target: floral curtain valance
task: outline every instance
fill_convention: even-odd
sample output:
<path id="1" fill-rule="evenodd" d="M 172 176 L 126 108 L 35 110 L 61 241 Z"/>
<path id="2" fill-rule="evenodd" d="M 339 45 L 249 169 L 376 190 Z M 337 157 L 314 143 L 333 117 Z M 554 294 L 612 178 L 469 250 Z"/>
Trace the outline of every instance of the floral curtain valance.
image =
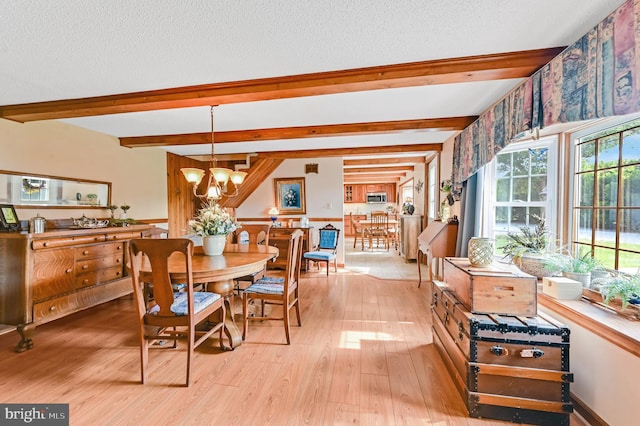
<path id="1" fill-rule="evenodd" d="M 504 147 L 524 132 L 557 124 L 632 113 L 640 111 L 640 83 L 638 79 L 640 72 L 640 0 L 628 0 L 609 16 L 485 112 L 473 123 L 459 134 L 454 140 L 453 183 L 458 190 L 464 181 L 492 159 Z"/>

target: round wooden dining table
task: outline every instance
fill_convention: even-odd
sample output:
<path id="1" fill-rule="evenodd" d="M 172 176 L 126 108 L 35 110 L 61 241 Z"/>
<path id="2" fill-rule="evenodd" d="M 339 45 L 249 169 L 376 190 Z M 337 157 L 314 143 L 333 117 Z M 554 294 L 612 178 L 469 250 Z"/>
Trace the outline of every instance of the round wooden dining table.
<path id="1" fill-rule="evenodd" d="M 228 337 L 232 349 L 242 344 L 242 331 L 236 326 L 230 300 L 234 288 L 233 279 L 254 273 L 264 269 L 268 261 L 277 258 L 279 251 L 277 247 L 254 244 L 233 244 L 227 243 L 222 255 L 212 256 L 204 255 L 201 246 L 195 247 L 192 263 L 193 282 L 199 284 L 206 284 L 207 291 L 215 292 L 224 297 L 227 304 L 227 314 L 225 319 L 225 333 Z M 187 281 L 183 258 L 177 254 L 168 259 L 168 268 L 171 280 L 176 283 L 183 283 Z M 144 258 L 140 270 L 141 280 L 152 278 L 150 264 Z"/>

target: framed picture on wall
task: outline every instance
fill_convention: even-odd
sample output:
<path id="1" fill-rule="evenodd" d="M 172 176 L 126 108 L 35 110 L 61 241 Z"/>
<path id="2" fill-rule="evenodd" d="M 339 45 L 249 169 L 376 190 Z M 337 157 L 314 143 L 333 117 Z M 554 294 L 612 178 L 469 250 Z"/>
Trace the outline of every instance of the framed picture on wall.
<path id="1" fill-rule="evenodd" d="M 274 190 L 276 197 L 276 206 L 278 209 L 280 215 L 295 214 L 306 214 L 305 189 L 305 181 L 304 177 L 298 177 L 294 178 L 274 178 Z"/>
<path id="2" fill-rule="evenodd" d="M 9 230 L 18 230 L 20 227 L 20 223 L 17 214 L 13 205 L 11 204 L 0 204 L 0 229 Z"/>

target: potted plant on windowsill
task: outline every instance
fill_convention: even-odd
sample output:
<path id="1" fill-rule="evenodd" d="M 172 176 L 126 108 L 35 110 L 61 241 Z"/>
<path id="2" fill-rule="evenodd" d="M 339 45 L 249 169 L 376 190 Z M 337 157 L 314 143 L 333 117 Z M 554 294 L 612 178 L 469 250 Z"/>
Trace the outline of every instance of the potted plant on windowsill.
<path id="1" fill-rule="evenodd" d="M 530 216 L 537 220 L 537 223 L 533 229 L 527 226 L 521 227 L 519 233 L 507 233 L 507 242 L 504 246 L 500 247 L 506 257 L 511 257 L 512 262 L 522 271 L 539 278 L 553 274 L 545 268 L 545 262 L 548 255 L 549 235 L 546 225 L 545 218 L 533 214 Z"/>
<path id="2" fill-rule="evenodd" d="M 621 303 L 621 308 L 625 309 L 629 303 L 636 305 L 640 305 L 640 272 L 632 275 L 631 275 L 618 272 L 610 277 L 594 280 L 594 281 L 600 288 L 600 293 L 602 294 L 604 303 L 608 305 L 612 301 L 617 298 Z"/>
<path id="3" fill-rule="evenodd" d="M 599 261 L 593 257 L 592 251 L 578 251 L 576 255 L 568 254 L 556 253 L 548 256 L 545 261 L 545 268 L 553 273 L 561 272 L 563 276 L 582 283 L 583 288 L 590 288 L 592 271 L 603 268 Z"/>

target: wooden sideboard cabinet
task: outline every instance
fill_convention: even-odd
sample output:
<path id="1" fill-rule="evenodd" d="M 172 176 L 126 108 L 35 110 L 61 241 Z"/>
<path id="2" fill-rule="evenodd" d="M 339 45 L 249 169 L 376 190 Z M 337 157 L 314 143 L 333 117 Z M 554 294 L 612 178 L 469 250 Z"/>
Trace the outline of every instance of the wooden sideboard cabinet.
<path id="1" fill-rule="evenodd" d="M 290 228 L 271 228 L 269 238 L 269 245 L 279 248 L 279 255 L 274 261 L 267 264 L 267 269 L 286 269 L 290 235 L 295 231 L 299 229 L 303 231 L 302 244 L 302 254 L 310 250 L 314 247 L 314 233 L 312 227 L 307 228 L 295 227 Z M 302 262 L 302 269 L 305 270 L 305 262 Z"/>
<path id="2" fill-rule="evenodd" d="M 405 262 L 417 259 L 418 245 L 418 237 L 422 231 L 422 215 L 401 215 L 399 220 L 400 242 L 400 254 L 405 257 Z"/>
<path id="3" fill-rule="evenodd" d="M 33 348 L 32 333 L 36 326 L 117 298 L 132 292 L 132 285 L 125 268 L 127 243 L 130 239 L 143 237 L 153 226 L 148 225 L 135 225 L 123 228 L 63 229 L 38 234 L 20 233 L 0 233 L 0 324 L 15 325 L 22 338 L 15 350 L 20 352 Z"/>

